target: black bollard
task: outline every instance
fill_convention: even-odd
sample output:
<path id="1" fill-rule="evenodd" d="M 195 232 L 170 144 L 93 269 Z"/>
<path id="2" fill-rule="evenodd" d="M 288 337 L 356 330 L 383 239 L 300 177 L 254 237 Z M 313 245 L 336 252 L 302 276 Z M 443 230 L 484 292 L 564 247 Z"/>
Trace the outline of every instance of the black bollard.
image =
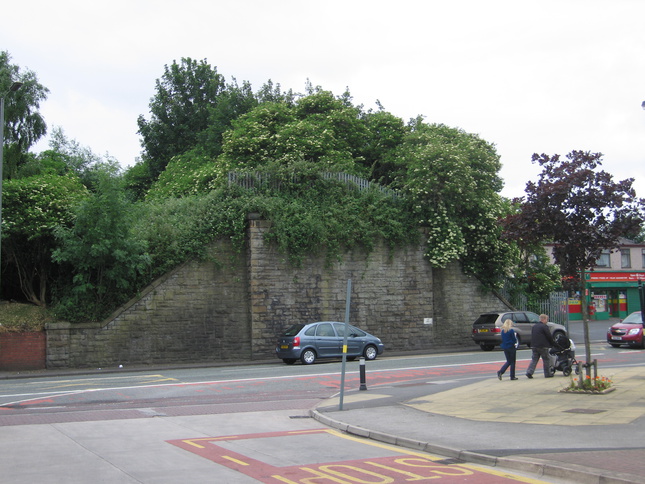
<path id="1" fill-rule="evenodd" d="M 359 390 L 363 391 L 367 389 L 366 384 L 365 363 L 365 358 L 361 357 L 359 361 L 360 365 L 360 386 Z"/>

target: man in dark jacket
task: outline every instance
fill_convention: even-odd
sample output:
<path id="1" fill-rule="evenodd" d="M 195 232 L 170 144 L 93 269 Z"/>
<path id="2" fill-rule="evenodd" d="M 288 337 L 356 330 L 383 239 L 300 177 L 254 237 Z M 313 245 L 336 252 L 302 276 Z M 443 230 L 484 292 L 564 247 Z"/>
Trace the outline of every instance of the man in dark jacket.
<path id="1" fill-rule="evenodd" d="M 553 371 L 550 360 L 549 349 L 555 345 L 551 332 L 547 324 L 548 320 L 548 316 L 542 313 L 539 317 L 540 323 L 535 324 L 532 329 L 531 339 L 532 359 L 525 375 L 530 379 L 533 379 L 533 374 L 541 356 L 542 359 L 545 379 L 553 376 Z"/>

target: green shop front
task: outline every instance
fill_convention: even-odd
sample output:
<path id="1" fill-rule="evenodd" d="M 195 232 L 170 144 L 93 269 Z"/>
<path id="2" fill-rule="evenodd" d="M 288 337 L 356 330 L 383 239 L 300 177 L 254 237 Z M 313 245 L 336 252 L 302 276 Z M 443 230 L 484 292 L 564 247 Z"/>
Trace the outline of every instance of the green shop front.
<path id="1" fill-rule="evenodd" d="M 639 282 L 645 285 L 645 271 L 632 271 L 628 272 L 618 271 L 594 271 L 585 273 L 586 286 L 585 290 L 590 311 L 590 320 L 606 320 L 612 318 L 623 318 L 632 312 L 640 310 L 639 289 Z M 580 297 L 572 297 L 569 301 L 569 319 L 573 321 L 582 319 Z"/>

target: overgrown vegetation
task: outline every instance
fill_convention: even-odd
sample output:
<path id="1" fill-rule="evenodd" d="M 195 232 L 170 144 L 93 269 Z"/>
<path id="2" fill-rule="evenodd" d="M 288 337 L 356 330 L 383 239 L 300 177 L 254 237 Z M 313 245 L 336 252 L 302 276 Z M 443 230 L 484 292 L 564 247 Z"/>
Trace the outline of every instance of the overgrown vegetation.
<path id="1" fill-rule="evenodd" d="M 6 197 L 15 209 L 3 213 L 3 297 L 21 298 L 52 307 L 57 315 L 71 321 L 99 320 L 158 276 L 189 259 L 206 257 L 208 244 L 217 238 L 229 238 L 236 247 L 243 248 L 248 213 L 257 213 L 272 223 L 267 238 L 296 266 L 310 254 L 326 254 L 328 264 L 343 257 L 344 251 L 358 247 L 370 252 L 377 240 L 385 240 L 391 248 L 425 239 L 427 260 L 438 268 L 458 259 L 466 273 L 476 276 L 485 286 L 495 288 L 522 262 L 515 242 L 502 240 L 499 219 L 511 213 L 512 206 L 501 198 L 500 160 L 493 145 L 474 134 L 439 124 L 426 124 L 420 116 L 407 123 L 388 112 L 378 102 L 376 111 L 354 104 L 348 91 L 338 95 L 307 84 L 304 95 L 284 91 L 270 80 L 255 93 L 247 82 L 229 82 L 205 61 L 184 59 L 165 67 L 150 104 L 150 117 L 139 116 L 138 124 L 144 150 L 141 161 L 122 174 L 113 158 L 98 156 L 56 130 L 47 152 L 17 156 L 13 179 L 6 185 Z M 391 190 L 357 190 L 351 184 L 324 177 L 328 172 L 354 175 Z M 273 180 L 247 188 L 227 183 L 230 171 Z M 26 206 L 23 185 L 46 194 Z M 0 64 L 0 89 L 10 80 Z M 20 121 L 20 111 L 8 110 L 13 123 Z M 5 149 L 15 149 L 17 143 L 11 140 Z M 57 189 L 44 190 L 53 183 Z"/>
<path id="2" fill-rule="evenodd" d="M 42 331 L 47 323 L 54 319 L 49 310 L 45 308 L 31 304 L 12 302 L 2 302 L 0 305 L 0 332 L 21 332 Z"/>
<path id="3" fill-rule="evenodd" d="M 229 238 L 240 251 L 243 247 L 248 213 L 255 213 L 273 223 L 266 239 L 276 245 L 292 263 L 298 265 L 307 254 L 320 253 L 322 247 L 330 261 L 341 257 L 343 251 L 360 246 L 370 251 L 377 237 L 382 237 L 392 246 L 417 240 L 418 230 L 405 202 L 374 190 L 358 191 L 341 182 L 323 178 L 320 173 L 313 171 L 306 173 L 304 169 L 294 172 L 264 171 L 272 177 L 273 184 L 246 189 L 236 185 L 225 185 L 204 193 L 177 198 L 156 199 L 146 203 L 146 215 L 134 222 L 134 231 L 140 239 L 145 240 L 152 258 L 153 276 L 158 276 L 190 257 L 205 257 L 206 245 L 215 238 Z"/>

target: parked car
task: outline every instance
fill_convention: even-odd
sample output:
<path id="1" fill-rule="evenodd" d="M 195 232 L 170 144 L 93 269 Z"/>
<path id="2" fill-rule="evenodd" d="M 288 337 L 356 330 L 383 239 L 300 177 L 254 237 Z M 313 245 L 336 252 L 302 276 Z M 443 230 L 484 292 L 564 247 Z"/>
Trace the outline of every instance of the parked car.
<path id="1" fill-rule="evenodd" d="M 613 324 L 607 331 L 607 342 L 613 347 L 618 347 L 622 345 L 629 345 L 630 347 L 645 348 L 645 340 L 643 337 L 643 323 L 641 313 L 641 311 L 635 311 L 622 320 L 621 322 Z"/>
<path id="2" fill-rule="evenodd" d="M 345 323 L 335 322 L 316 322 L 307 324 L 294 324 L 279 337 L 276 348 L 276 355 L 287 364 L 293 364 L 299 359 L 304 364 L 312 364 L 319 358 L 335 358 L 342 357 L 345 331 Z M 347 338 L 347 359 L 352 360 L 357 357 L 362 356 L 371 361 L 384 352 L 384 345 L 380 339 L 356 327 L 348 325 L 349 330 Z"/>
<path id="3" fill-rule="evenodd" d="M 501 345 L 501 328 L 505 320 L 510 319 L 515 323 L 513 328 L 515 329 L 520 344 L 524 344 L 530 347 L 530 343 L 532 327 L 536 324 L 542 324 L 539 320 L 539 315 L 535 313 L 527 311 L 511 311 L 507 312 L 493 312 L 481 314 L 473 324 L 472 335 L 473 341 L 480 346 L 483 351 L 491 351 L 496 346 Z M 560 335 L 567 337 L 566 329 L 563 325 L 551 322 L 547 324 L 555 340 Z"/>

